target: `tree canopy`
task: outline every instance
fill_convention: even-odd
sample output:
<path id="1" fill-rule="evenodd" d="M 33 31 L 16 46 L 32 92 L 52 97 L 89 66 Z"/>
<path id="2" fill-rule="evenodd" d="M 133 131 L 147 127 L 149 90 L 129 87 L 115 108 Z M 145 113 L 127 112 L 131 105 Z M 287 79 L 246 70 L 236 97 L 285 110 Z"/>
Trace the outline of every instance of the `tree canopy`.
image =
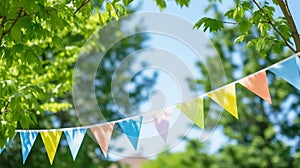
<path id="1" fill-rule="evenodd" d="M 74 68 L 80 49 L 93 33 L 108 23 L 132 12 L 132 8 L 128 7 L 130 1 L 75 1 L 71 0 L 61 1 L 14 1 L 6 0 L 0 2 L 1 9 L 0 16 L 1 25 L 0 76 L 1 89 L 0 98 L 1 119 L 0 130 L 0 146 L 8 145 L 0 158 L 3 167 L 22 167 L 22 161 L 19 144 L 11 146 L 7 144 L 7 138 L 12 139 L 15 135 L 15 129 L 44 129 L 79 126 L 85 119 L 81 116 L 80 120 L 74 114 L 72 98 L 72 87 Z M 118 119 L 122 117 L 114 106 L 111 94 L 111 79 L 118 64 L 133 50 L 142 49 L 148 37 L 144 34 L 124 38 L 108 50 L 102 60 L 96 75 L 96 81 L 95 85 L 97 101 L 101 102 L 99 105 L 107 120 Z M 69 167 L 73 164 L 82 167 L 88 164 L 96 166 L 103 158 L 97 143 L 90 143 L 94 140 L 85 137 L 82 150 L 84 154 L 78 156 L 76 163 L 72 161 L 66 142 L 61 142 L 61 149 L 58 153 L 60 159 L 52 166 L 63 167 Z M 156 76 L 145 76 L 141 73 L 130 81 L 137 89 L 130 93 L 135 104 L 141 103 L 147 96 L 141 91 L 151 88 Z M 32 167 L 49 166 L 40 164 L 48 161 L 47 155 L 30 155 L 26 163 Z M 35 147 L 31 150 L 44 153 L 41 138 L 37 138 Z M 96 119 L 98 123 L 104 122 L 91 113 L 89 117 Z M 113 162 L 103 160 L 102 166 L 106 167 Z M 131 71 L 130 66 L 135 60 L 131 60 L 128 64 L 128 68 L 123 73 Z M 115 33 L 111 30 L 110 38 L 123 35 Z M 19 143 L 20 139 L 17 135 L 14 139 L 14 143 Z M 141 77 L 137 83 L 136 77 Z M 131 78 L 125 74 L 124 78 Z M 117 31 L 121 27 L 115 27 Z M 109 67 L 105 66 L 109 63 Z"/>

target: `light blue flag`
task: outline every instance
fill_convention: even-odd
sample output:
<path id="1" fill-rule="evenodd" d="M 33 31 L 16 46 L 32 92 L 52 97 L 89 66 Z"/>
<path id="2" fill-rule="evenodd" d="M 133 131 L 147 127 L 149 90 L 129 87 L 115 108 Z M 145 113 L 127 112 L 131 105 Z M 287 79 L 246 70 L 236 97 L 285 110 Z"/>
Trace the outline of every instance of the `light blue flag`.
<path id="1" fill-rule="evenodd" d="M 73 159 L 74 160 L 75 160 L 82 142 L 87 130 L 84 128 L 79 128 L 77 129 L 76 129 L 64 131 L 65 137 L 66 135 L 67 142 L 69 146 Z"/>
<path id="2" fill-rule="evenodd" d="M 5 147 L 5 146 L 0 149 L 0 154 L 4 151 Z"/>
<path id="3" fill-rule="evenodd" d="M 1 148 L 0 149 L 0 154 L 3 154 L 1 153 L 5 150 L 6 146 L 12 147 L 11 146 L 13 145 L 13 141 L 16 134 L 14 134 L 14 135 L 11 139 L 11 140 L 8 138 L 7 137 L 6 144 L 6 145 Z"/>
<path id="4" fill-rule="evenodd" d="M 277 76 L 283 79 L 295 87 L 295 88 L 300 89 L 300 76 L 299 63 L 300 65 L 299 58 L 297 57 L 293 57 L 295 58 L 290 59 L 287 61 L 281 63 L 269 69 L 272 72 Z"/>
<path id="5" fill-rule="evenodd" d="M 34 143 L 38 134 L 38 132 L 28 131 L 24 132 L 21 132 L 19 133 L 21 142 L 22 149 L 23 163 L 24 164 Z"/>
<path id="6" fill-rule="evenodd" d="M 132 119 L 123 121 L 118 123 L 122 130 L 126 135 L 133 146 L 135 150 L 137 149 L 139 136 L 140 134 L 140 130 L 142 123 L 142 117 L 140 117 L 140 122 L 138 123 L 137 121 L 133 120 Z"/>

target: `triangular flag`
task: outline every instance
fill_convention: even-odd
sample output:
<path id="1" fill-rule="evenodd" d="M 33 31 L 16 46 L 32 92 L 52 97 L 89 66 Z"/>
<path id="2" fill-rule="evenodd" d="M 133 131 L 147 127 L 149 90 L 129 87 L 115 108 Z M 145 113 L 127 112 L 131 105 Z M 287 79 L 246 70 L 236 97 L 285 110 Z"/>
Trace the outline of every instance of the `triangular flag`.
<path id="1" fill-rule="evenodd" d="M 238 114 L 236 100 L 236 95 L 235 84 L 230 84 L 232 85 L 228 85 L 209 94 L 208 95 L 211 99 L 221 106 L 231 114 L 237 119 L 238 119 Z"/>
<path id="2" fill-rule="evenodd" d="M 204 116 L 203 103 L 203 99 L 204 98 L 201 97 L 197 98 L 188 102 L 186 102 L 177 106 L 178 109 L 182 112 L 188 117 L 195 122 L 196 125 L 203 129 L 204 129 Z"/>
<path id="3" fill-rule="evenodd" d="M 35 141 L 38 134 L 38 132 L 31 131 L 27 131 L 25 132 L 21 132 L 19 133 L 21 142 L 22 150 L 23 164 L 24 164 L 33 145 Z"/>
<path id="4" fill-rule="evenodd" d="M 3 150 L 4 152 L 5 146 L 1 148 L 0 149 L 0 154 L 2 154 Z"/>
<path id="5" fill-rule="evenodd" d="M 299 52 L 298 57 L 295 58 L 299 72 L 300 75 L 300 68 L 299 70 L 300 66 L 300 54 Z"/>
<path id="6" fill-rule="evenodd" d="M 110 142 L 110 141 L 114 126 L 114 123 L 109 123 L 111 124 L 107 124 L 100 126 L 98 126 L 90 128 L 90 129 L 92 132 L 99 145 L 102 150 L 103 153 L 105 157 L 107 157 L 107 153 Z"/>
<path id="7" fill-rule="evenodd" d="M 295 87 L 295 88 L 300 89 L 300 79 L 299 66 L 298 61 L 299 63 L 298 57 L 293 57 L 295 58 L 290 59 L 279 64 L 269 69 L 272 72 L 277 76 L 283 79 Z"/>
<path id="8" fill-rule="evenodd" d="M 47 132 L 40 132 L 40 134 L 42 138 L 44 145 L 46 149 L 47 154 L 51 165 L 52 165 L 56 152 L 59 142 L 61 137 L 62 131 L 49 131 Z"/>
<path id="9" fill-rule="evenodd" d="M 126 135 L 136 151 L 137 149 L 139 136 L 140 134 L 140 130 L 142 123 L 142 115 L 140 118 L 140 122 L 138 123 L 137 121 L 133 120 L 132 119 L 123 121 L 118 123 L 122 130 Z"/>
<path id="10" fill-rule="evenodd" d="M 66 135 L 67 142 L 69 146 L 72 156 L 73 160 L 75 160 L 77 155 L 82 142 L 86 133 L 86 129 L 84 128 L 76 128 L 78 129 L 68 130 L 64 131 L 65 137 Z"/>
<path id="11" fill-rule="evenodd" d="M 168 134 L 169 126 L 169 121 L 171 114 L 172 110 L 173 112 L 173 107 L 169 107 L 169 108 L 164 109 L 162 114 L 157 114 L 160 116 L 153 116 L 155 123 L 156 130 L 157 130 L 164 141 L 166 142 Z"/>
<path id="12" fill-rule="evenodd" d="M 249 77 L 244 79 L 240 82 L 239 83 L 257 95 L 271 104 L 273 104 L 272 103 L 269 90 L 267 78 L 266 73 L 267 72 L 263 71 L 262 72 L 255 74 Z"/>
<path id="13" fill-rule="evenodd" d="M 4 151 L 7 146 L 11 147 L 13 143 L 13 141 L 15 137 L 16 134 L 15 133 L 11 139 L 7 138 L 6 143 L 6 145 L 1 148 L 0 149 L 0 154 Z"/>

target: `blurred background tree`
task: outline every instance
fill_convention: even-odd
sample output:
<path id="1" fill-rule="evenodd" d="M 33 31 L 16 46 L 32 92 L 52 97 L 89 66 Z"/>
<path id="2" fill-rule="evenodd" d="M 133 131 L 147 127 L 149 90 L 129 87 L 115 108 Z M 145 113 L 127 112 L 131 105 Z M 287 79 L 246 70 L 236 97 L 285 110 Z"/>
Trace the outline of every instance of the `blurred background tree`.
<path id="1" fill-rule="evenodd" d="M 268 81 L 273 104 L 271 105 L 247 90 L 243 86 L 237 85 L 237 100 L 239 115 L 239 120 L 235 120 L 229 113 L 225 112 L 219 126 L 228 140 L 216 153 L 210 154 L 206 143 L 201 143 L 196 140 L 186 140 L 188 144 L 183 152 L 171 153 L 166 152 L 160 155 L 154 160 L 147 163 L 142 167 L 259 167 L 299 167 L 300 150 L 299 127 L 300 118 L 299 107 L 299 90 L 290 85 L 286 82 L 276 77 L 273 73 L 267 72 Z M 211 39 L 222 60 L 226 74 L 227 82 L 230 83 L 244 76 L 248 75 L 275 63 L 299 51 L 299 35 L 289 8 L 287 1 L 276 0 L 270 1 L 232 1 L 233 7 L 227 11 L 224 11 L 225 2 L 220 1 L 210 0 L 206 11 L 214 15 L 214 18 L 205 17 L 200 19 L 195 25 L 196 28 L 204 27 L 204 31 L 210 31 Z M 211 88 L 209 81 L 209 76 L 205 75 L 204 79 L 199 79 L 198 83 L 209 92 Z M 198 65 L 201 73 L 206 74 L 205 66 L 199 63 Z M 275 14 L 275 9 L 281 9 L 282 13 L 278 16 L 279 11 Z M 206 99 L 206 106 L 212 101 Z M 208 111 L 208 105 L 204 108 Z"/>

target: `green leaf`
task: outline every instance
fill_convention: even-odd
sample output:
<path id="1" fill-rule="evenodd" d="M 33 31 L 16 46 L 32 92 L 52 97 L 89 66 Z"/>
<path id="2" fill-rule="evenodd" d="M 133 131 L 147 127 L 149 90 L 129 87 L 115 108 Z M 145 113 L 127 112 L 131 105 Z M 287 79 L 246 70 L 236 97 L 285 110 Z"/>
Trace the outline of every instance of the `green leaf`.
<path id="1" fill-rule="evenodd" d="M 33 122 L 33 124 L 37 124 L 38 122 L 37 121 L 37 117 L 34 113 L 30 112 L 29 114 L 31 119 Z"/>
<path id="2" fill-rule="evenodd" d="M 113 5 L 111 3 L 107 2 L 106 5 L 106 10 L 108 13 L 112 13 L 111 12 L 113 9 Z"/>
<path id="3" fill-rule="evenodd" d="M 183 6 L 189 7 L 188 6 L 190 2 L 190 0 L 175 0 L 176 3 L 180 5 L 181 9 Z"/>
<path id="4" fill-rule="evenodd" d="M 223 15 L 225 16 L 229 19 L 232 19 L 233 18 L 234 10 L 230 10 L 228 11 Z"/>
<path id="5" fill-rule="evenodd" d="M 165 0 L 155 0 L 156 4 L 160 7 L 159 8 L 161 11 L 166 8 L 166 4 Z"/>
<path id="6" fill-rule="evenodd" d="M 238 6 L 234 9 L 233 16 L 232 15 L 233 19 L 237 20 L 237 21 L 241 20 L 244 16 L 244 8 L 242 6 Z"/>
<path id="7" fill-rule="evenodd" d="M 63 40 L 59 37 L 55 35 L 52 39 L 52 41 L 50 45 L 52 47 L 57 46 L 55 47 L 59 47 L 63 46 Z"/>
<path id="8" fill-rule="evenodd" d="M 67 103 L 62 103 L 52 102 L 50 103 L 45 103 L 42 105 L 41 106 L 42 109 L 47 111 L 55 113 L 61 111 L 61 110 L 65 110 L 71 108 L 72 106 L 71 104 Z"/>
<path id="9" fill-rule="evenodd" d="M 18 42 L 21 41 L 22 32 L 21 31 L 20 27 L 15 25 L 11 30 L 10 34 L 11 34 L 12 39 Z"/>
<path id="10" fill-rule="evenodd" d="M 3 49 L 3 55 L 1 59 L 3 59 L 5 62 L 5 64 L 7 68 L 12 66 L 14 58 L 15 55 L 13 51 L 15 50 L 8 48 L 0 48 Z"/>
<path id="11" fill-rule="evenodd" d="M 242 35 L 238 37 L 234 40 L 234 43 L 238 43 L 243 41 L 246 35 Z"/>
<path id="12" fill-rule="evenodd" d="M 123 0 L 124 5 L 127 6 L 132 2 L 134 1 L 132 0 Z"/>
<path id="13" fill-rule="evenodd" d="M 206 17 L 205 17 L 201 19 L 194 25 L 194 28 L 198 28 L 198 29 L 202 26 L 204 27 L 204 31 L 207 31 L 209 28 L 210 33 L 211 32 L 215 31 L 216 32 L 220 30 L 224 27 L 222 22 L 215 19 L 210 18 Z"/>
<path id="14" fill-rule="evenodd" d="M 263 14 L 261 10 L 258 10 L 254 12 L 252 18 L 251 19 L 253 24 L 257 24 L 261 22 L 262 19 L 264 19 Z"/>
<path id="15" fill-rule="evenodd" d="M 252 7 L 251 2 L 247 1 L 243 1 L 241 4 L 241 5 L 245 12 L 247 10 L 252 10 L 253 9 L 253 5 Z"/>
<path id="16" fill-rule="evenodd" d="M 239 24 L 239 28 L 241 32 L 242 33 L 246 33 L 247 34 L 252 25 L 249 21 L 244 19 L 245 20 L 242 20 Z"/>
<path id="17" fill-rule="evenodd" d="M 263 8 L 264 12 L 268 14 L 267 15 L 271 17 L 271 15 L 272 17 L 275 11 L 275 8 L 267 5 L 266 4 Z"/>
<path id="18" fill-rule="evenodd" d="M 104 24 L 108 21 L 109 15 L 109 13 L 108 12 L 104 12 L 100 14 L 100 18 L 103 24 Z"/>

